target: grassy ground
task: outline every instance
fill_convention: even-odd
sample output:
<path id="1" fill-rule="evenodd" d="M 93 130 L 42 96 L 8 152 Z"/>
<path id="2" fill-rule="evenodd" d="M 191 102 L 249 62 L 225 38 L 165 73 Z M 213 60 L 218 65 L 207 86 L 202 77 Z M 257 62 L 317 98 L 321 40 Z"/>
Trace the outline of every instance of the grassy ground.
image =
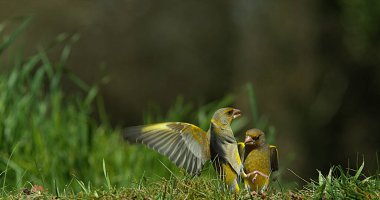
<path id="1" fill-rule="evenodd" d="M 330 173 L 326 176 L 320 175 L 319 180 L 308 182 L 303 189 L 297 190 L 280 190 L 271 188 L 264 194 L 251 194 L 244 190 L 237 194 L 232 194 L 225 190 L 222 183 L 219 180 L 204 176 L 192 178 L 171 176 L 169 179 L 161 178 L 157 180 L 153 180 L 144 177 L 137 181 L 131 181 L 128 187 L 113 187 L 107 183 L 103 187 L 97 188 L 93 188 L 89 185 L 81 184 L 83 189 L 79 192 L 69 191 L 63 191 L 59 193 L 50 192 L 42 187 L 34 186 L 30 188 L 10 193 L 6 198 L 20 199 L 47 198 L 52 199 L 56 198 L 83 199 L 380 199 L 380 182 L 379 177 L 363 177 L 361 171 L 365 164 L 352 175 L 349 171 L 345 172 L 340 168 L 331 168 Z"/>
<path id="2" fill-rule="evenodd" d="M 131 145 L 120 140 L 121 128 L 110 127 L 98 90 L 98 85 L 89 86 L 64 67 L 78 35 L 61 34 L 48 46 L 37 45 L 34 55 L 24 55 L 15 48 L 14 52 L 10 52 L 9 48 L 31 19 L 21 20 L 17 28 L 10 28 L 9 22 L 0 23 L 0 33 L 4 38 L 0 43 L 1 70 L 0 83 L 0 198 L 12 199 L 55 198 L 99 198 L 112 199 L 116 198 L 135 199 L 246 199 L 256 198 L 284 199 L 337 199 L 354 198 L 359 199 L 380 198 L 379 175 L 364 178 L 361 167 L 355 171 L 345 171 L 335 166 L 327 176 L 320 175 L 319 180 L 307 183 L 299 190 L 285 188 L 275 181 L 266 196 L 251 196 L 244 190 L 236 196 L 225 191 L 220 180 L 215 179 L 215 174 L 211 167 L 207 166 L 202 176 L 193 178 L 187 177 L 164 157 L 140 145 Z M 232 104 L 234 100 L 233 95 L 227 95 L 224 99 L 201 106 L 186 103 L 180 96 L 168 112 L 160 112 L 159 106 L 153 106 L 144 113 L 143 123 L 151 123 L 159 121 L 188 121 L 206 129 L 212 114 L 218 108 Z M 270 142 L 275 142 L 275 128 L 269 124 L 267 119 L 258 113 L 253 87 L 248 84 L 247 91 L 251 104 L 251 113 L 253 122 L 243 118 L 235 122 L 233 129 L 238 133 L 246 124 L 254 122 L 256 127 L 266 131 Z M 62 86 L 64 81 L 76 88 L 76 92 L 66 93 Z"/>

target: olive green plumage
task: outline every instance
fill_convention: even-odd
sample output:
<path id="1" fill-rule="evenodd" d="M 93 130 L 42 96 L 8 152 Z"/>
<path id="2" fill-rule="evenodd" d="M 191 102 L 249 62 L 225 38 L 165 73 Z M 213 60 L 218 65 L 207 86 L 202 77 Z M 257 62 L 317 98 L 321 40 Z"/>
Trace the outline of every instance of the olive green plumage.
<path id="1" fill-rule="evenodd" d="M 238 175 L 244 173 L 242 164 L 238 153 L 237 144 L 230 126 L 231 122 L 236 118 L 240 116 L 240 111 L 232 108 L 223 108 L 216 111 L 211 120 L 210 127 L 207 132 L 196 126 L 188 123 L 178 122 L 168 122 L 142 126 L 131 127 L 126 129 L 124 133 L 124 139 L 132 142 L 144 144 L 153 149 L 166 156 L 179 167 L 185 169 L 190 175 L 199 175 L 206 161 L 210 160 L 213 161 L 213 165 L 220 177 L 225 181 L 227 188 L 235 192 L 239 191 L 238 180 Z"/>
<path id="2" fill-rule="evenodd" d="M 244 143 L 239 143 L 239 150 L 243 163 L 245 172 L 248 176 L 248 178 L 244 180 L 245 186 L 249 191 L 263 192 L 267 187 L 269 183 L 269 178 L 272 172 L 278 170 L 278 159 L 277 148 L 274 146 L 266 144 L 265 135 L 261 130 L 257 129 L 251 129 L 246 132 L 246 137 Z"/>
<path id="3" fill-rule="evenodd" d="M 232 130 L 230 126 L 232 119 L 237 117 L 225 117 L 230 115 L 229 112 L 234 112 L 228 109 L 226 115 L 226 110 L 218 110 L 214 115 L 211 121 L 210 127 L 211 137 L 211 160 L 212 158 L 214 168 L 217 172 L 220 178 L 224 180 L 228 188 L 232 191 L 238 192 L 240 189 L 238 183 L 239 177 L 243 171 L 243 166 L 239 154 L 237 146 L 237 142 L 235 138 Z M 240 115 L 240 111 L 237 111 L 238 115 Z"/>

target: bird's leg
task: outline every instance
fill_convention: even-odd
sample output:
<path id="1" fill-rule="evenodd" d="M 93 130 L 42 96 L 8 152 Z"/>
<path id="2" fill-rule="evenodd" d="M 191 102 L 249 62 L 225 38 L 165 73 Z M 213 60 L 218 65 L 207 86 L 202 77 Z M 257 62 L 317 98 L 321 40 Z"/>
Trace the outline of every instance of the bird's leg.
<path id="1" fill-rule="evenodd" d="M 269 177 L 269 176 L 257 170 L 254 171 L 248 174 L 245 174 L 247 177 L 253 175 L 255 175 L 253 179 L 252 178 L 252 182 L 253 184 L 256 179 L 258 175 L 260 175 L 268 179 Z"/>
<path id="2" fill-rule="evenodd" d="M 257 174 L 262 176 L 266 178 L 269 178 L 269 176 L 260 171 L 256 170 L 252 172 L 244 175 L 249 176 L 250 176 L 254 174 Z"/>
<path id="3" fill-rule="evenodd" d="M 246 179 L 250 176 L 248 175 L 247 175 L 243 170 L 240 174 L 240 176 L 244 179 Z"/>

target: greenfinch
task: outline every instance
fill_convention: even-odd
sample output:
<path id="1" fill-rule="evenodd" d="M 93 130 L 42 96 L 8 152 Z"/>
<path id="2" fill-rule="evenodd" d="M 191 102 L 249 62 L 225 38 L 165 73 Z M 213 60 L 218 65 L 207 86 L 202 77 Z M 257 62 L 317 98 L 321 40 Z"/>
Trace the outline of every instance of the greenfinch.
<path id="1" fill-rule="evenodd" d="M 211 160 L 216 171 L 221 179 L 225 182 L 226 186 L 231 192 L 239 192 L 238 180 L 240 175 L 246 177 L 244 172 L 242 163 L 239 154 L 236 140 L 231 129 L 230 125 L 233 120 L 241 115 L 240 110 L 232 108 L 221 108 L 215 112 L 211 120 L 210 126 L 207 132 L 192 124 L 181 122 L 167 122 L 148 125 L 138 126 L 127 128 L 124 133 L 124 139 L 136 143 L 142 143 L 166 156 L 179 167 L 184 169 L 191 175 L 199 175 L 206 161 Z"/>
<path id="2" fill-rule="evenodd" d="M 245 132 L 245 136 L 246 135 L 244 143 L 240 142 L 238 143 L 239 153 L 240 153 L 244 168 L 244 170 L 248 178 L 244 179 L 244 183 L 247 190 L 262 193 L 265 191 L 269 183 L 269 178 L 271 173 L 278 170 L 278 157 L 277 148 L 274 146 L 266 144 L 265 135 L 261 130 L 257 129 L 251 129 Z"/>

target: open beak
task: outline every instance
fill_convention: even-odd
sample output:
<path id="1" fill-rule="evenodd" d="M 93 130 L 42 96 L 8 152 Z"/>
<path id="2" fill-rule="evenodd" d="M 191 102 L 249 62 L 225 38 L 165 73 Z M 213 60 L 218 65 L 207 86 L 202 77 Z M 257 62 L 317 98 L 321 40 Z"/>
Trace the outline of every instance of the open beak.
<path id="1" fill-rule="evenodd" d="M 233 119 L 235 119 L 241 116 L 241 111 L 237 109 L 233 109 Z"/>
<path id="2" fill-rule="evenodd" d="M 251 138 L 253 137 L 247 136 L 246 137 L 244 143 L 247 144 L 253 144 L 254 142 L 255 141 Z"/>

